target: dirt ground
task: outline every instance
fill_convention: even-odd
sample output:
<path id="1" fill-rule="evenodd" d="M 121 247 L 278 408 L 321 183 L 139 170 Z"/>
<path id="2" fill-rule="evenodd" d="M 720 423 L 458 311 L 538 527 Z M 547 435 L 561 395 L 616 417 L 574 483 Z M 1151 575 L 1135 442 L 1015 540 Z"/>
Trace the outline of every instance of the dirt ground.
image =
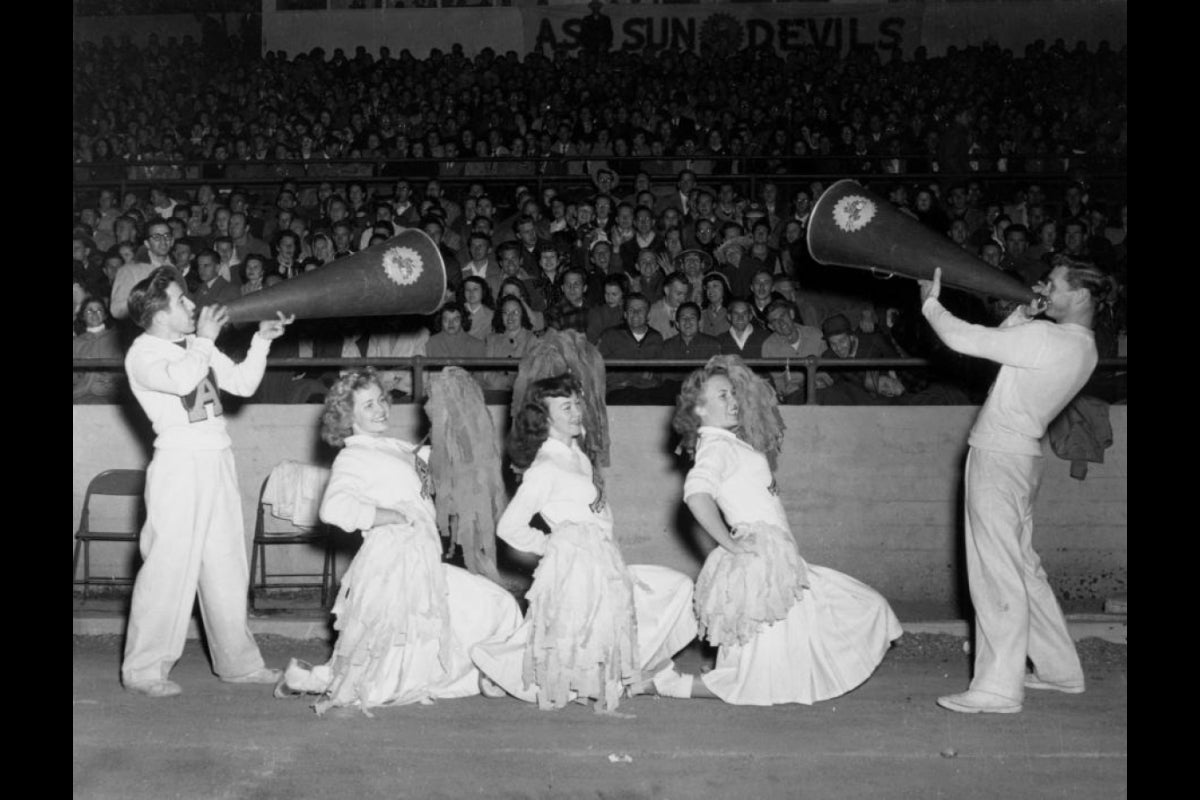
<path id="1" fill-rule="evenodd" d="M 1006 798 L 1122 798 L 1127 796 L 1127 647 L 1092 638 L 1078 642 L 1089 685 L 1083 696 L 1030 691 L 1018 715 L 958 715 L 936 707 L 936 696 L 965 689 L 970 667 L 961 639 L 950 635 L 910 634 L 900 640 L 868 683 L 845 696 L 811 706 L 733 707 L 714 701 L 638 697 L 621 704 L 637 718 L 625 721 L 596 716 L 582 705 L 548 713 L 512 699 L 473 698 L 376 710 L 374 720 L 353 712 L 318 718 L 304 699 L 276 700 L 268 687 L 224 684 L 213 677 L 200 642 L 191 641 L 171 676 L 184 688 L 184 695 L 159 701 L 123 692 L 118 681 L 121 641 L 119 636 L 76 636 L 73 640 L 73 795 L 78 798 L 351 798 L 759 798 Z M 316 663 L 329 657 L 328 642 L 257 636 L 267 664 L 282 667 L 294 656 Z M 695 646 L 678 657 L 682 670 L 696 672 L 713 654 Z"/>

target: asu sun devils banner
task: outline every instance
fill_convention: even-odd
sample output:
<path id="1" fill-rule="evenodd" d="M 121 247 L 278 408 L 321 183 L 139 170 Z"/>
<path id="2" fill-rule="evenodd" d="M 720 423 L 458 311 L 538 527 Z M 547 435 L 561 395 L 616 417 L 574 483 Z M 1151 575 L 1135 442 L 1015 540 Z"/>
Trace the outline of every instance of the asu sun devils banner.
<path id="1" fill-rule="evenodd" d="M 899 48 L 907 59 L 923 45 L 931 57 L 942 56 L 950 45 L 961 47 L 992 41 L 1021 57 L 1022 48 L 1040 37 L 1049 43 L 1062 35 L 1071 47 L 1080 39 L 1093 47 L 1105 40 L 1117 49 L 1127 41 L 1126 0 L 1052 1 L 1040 0 L 864 3 L 853 0 L 834 2 L 605 4 L 602 12 L 613 22 L 614 50 L 640 51 L 665 48 L 728 53 L 750 45 L 766 45 L 781 53 L 818 43 L 846 53 L 855 43 L 887 51 Z M 328 53 L 339 47 L 350 53 L 360 44 L 373 53 L 386 44 L 394 53 L 407 48 L 418 58 L 426 58 L 434 47 L 446 51 L 458 43 L 470 57 L 489 47 L 498 52 L 544 52 L 560 44 L 577 53 L 582 20 L 590 12 L 585 1 L 566 6 L 524 5 L 514 6 L 423 8 L 373 8 L 320 11 L 277 11 L 273 2 L 266 2 L 263 15 L 263 51 L 283 49 L 291 56 L 320 46 Z M 75 40 L 130 33 L 139 42 L 152 32 L 164 30 L 163 17 L 92 18 L 74 27 Z M 117 28 L 100 25 L 108 19 L 117 19 Z"/>
<path id="2" fill-rule="evenodd" d="M 613 50 L 684 49 L 699 53 L 712 49 L 726 54 L 747 46 L 770 46 L 780 53 L 816 44 L 836 48 L 843 53 L 857 45 L 873 45 L 883 51 L 901 47 L 908 56 L 921 42 L 922 5 L 918 4 L 782 4 L 662 5 L 605 5 L 603 11 L 613 22 Z M 527 49 L 542 51 L 562 45 L 572 49 L 578 47 L 582 18 L 589 12 L 586 6 L 559 7 L 539 6 L 521 8 Z"/>

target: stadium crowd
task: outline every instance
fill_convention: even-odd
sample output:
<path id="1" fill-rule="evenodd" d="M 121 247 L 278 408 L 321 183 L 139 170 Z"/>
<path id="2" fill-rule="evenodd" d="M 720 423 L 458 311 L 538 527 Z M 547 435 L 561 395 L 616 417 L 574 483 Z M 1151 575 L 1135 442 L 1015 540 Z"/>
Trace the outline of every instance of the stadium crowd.
<path id="1" fill-rule="evenodd" d="M 814 263 L 804 242 L 812 203 L 836 178 L 853 177 L 971 255 L 1031 286 L 1061 259 L 1094 262 L 1119 280 L 1120 299 L 1102 311 L 1096 325 L 1101 357 L 1117 356 L 1126 330 L 1126 51 L 1037 41 L 1020 58 L 995 46 L 953 48 L 943 57 L 805 48 L 782 57 L 762 49 L 723 54 L 644 52 L 464 55 L 459 47 L 418 60 L 408 51 L 242 55 L 228 49 L 152 39 L 146 47 L 108 41 L 74 47 L 74 356 L 118 357 L 126 344 L 128 290 L 160 264 L 178 268 L 196 305 L 222 303 L 339 260 L 412 226 L 428 232 L 442 251 L 453 296 L 431 320 L 409 317 L 298 322 L 271 355 L 521 357 L 545 328 L 580 330 L 607 358 L 661 360 L 734 352 L 750 358 L 928 358 L 922 369 L 832 369 L 816 373 L 818 403 L 967 403 L 981 401 L 995 369 L 943 348 L 919 314 L 913 283 Z M 618 403 L 670 403 L 685 372 L 648 365 L 644 371 L 609 370 L 609 400 Z M 272 402 L 319 402 L 333 374 L 269 372 L 257 397 Z M 964 293 L 943 291 L 943 302 L 963 319 L 996 325 L 1010 309 Z M 75 402 L 110 402 L 121 395 L 120 381 L 78 371 Z M 806 401 L 805 370 L 786 366 L 771 375 L 784 402 Z M 510 389 L 513 372 L 476 373 L 489 392 Z M 400 370 L 388 374 L 393 393 L 410 392 L 411 376 Z M 226 331 L 222 348 L 235 350 L 250 331 Z M 1114 400 L 1123 399 L 1123 384 L 1101 387 Z"/>

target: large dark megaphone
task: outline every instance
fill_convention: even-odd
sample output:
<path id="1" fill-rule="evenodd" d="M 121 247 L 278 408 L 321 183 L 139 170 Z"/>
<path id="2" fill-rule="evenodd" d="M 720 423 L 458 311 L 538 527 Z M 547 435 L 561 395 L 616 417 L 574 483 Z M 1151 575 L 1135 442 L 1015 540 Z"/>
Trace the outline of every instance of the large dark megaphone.
<path id="1" fill-rule="evenodd" d="M 852 180 L 841 180 L 832 185 L 820 196 L 811 212 L 806 241 L 811 255 L 819 263 L 897 273 L 915 279 L 932 280 L 935 269 L 941 267 L 941 284 L 975 293 L 1025 303 L 1035 299 L 1035 293 L 1018 280 L 974 257 L 947 237 L 936 233 Z"/>
<path id="2" fill-rule="evenodd" d="M 241 323 L 275 318 L 278 311 L 301 319 L 416 314 L 431 313 L 441 306 L 446 288 L 446 268 L 438 246 L 426 233 L 416 229 L 406 229 L 390 239 L 316 269 L 230 302 L 227 306 L 230 323 Z"/>

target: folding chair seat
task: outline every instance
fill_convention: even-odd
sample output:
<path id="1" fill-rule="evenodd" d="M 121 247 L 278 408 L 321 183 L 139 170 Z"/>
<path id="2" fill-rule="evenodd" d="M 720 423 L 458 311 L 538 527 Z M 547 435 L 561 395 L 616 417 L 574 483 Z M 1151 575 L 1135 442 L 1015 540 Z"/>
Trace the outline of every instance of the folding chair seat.
<path id="1" fill-rule="evenodd" d="M 332 605 L 336 576 L 335 529 L 321 522 L 316 514 L 330 473 L 327 468 L 285 460 L 277 465 L 263 482 L 257 506 L 250 570 L 249 605 L 254 610 L 258 595 L 269 589 L 320 587 L 320 608 Z M 268 548 L 278 546 L 320 547 L 322 551 L 322 566 L 319 572 L 271 572 L 268 566 Z"/>
<path id="2" fill-rule="evenodd" d="M 73 586 L 83 586 L 83 601 L 87 600 L 89 587 L 96 585 L 132 585 L 135 578 L 120 576 L 92 576 L 91 571 L 91 543 L 96 542 L 120 542 L 136 545 L 144 517 L 144 494 L 146 475 L 145 470 L 115 469 L 102 472 L 91 480 L 85 494 L 79 526 L 75 534 L 75 544 L 73 554 Z M 121 527 L 120 530 L 94 530 L 92 522 L 92 501 L 98 497 L 137 497 L 138 514 L 133 515 L 132 522 L 124 526 L 117 526 L 118 520 L 106 519 L 106 526 Z M 83 556 L 83 576 L 81 580 L 76 580 L 81 552 Z"/>

